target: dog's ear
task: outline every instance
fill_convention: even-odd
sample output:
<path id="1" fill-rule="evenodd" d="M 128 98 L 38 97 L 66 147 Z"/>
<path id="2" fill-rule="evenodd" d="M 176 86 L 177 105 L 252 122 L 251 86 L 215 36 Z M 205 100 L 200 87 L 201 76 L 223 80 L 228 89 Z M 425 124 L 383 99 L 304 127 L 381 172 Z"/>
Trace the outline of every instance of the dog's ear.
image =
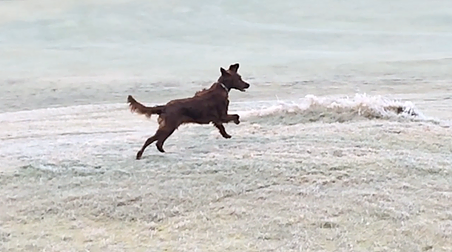
<path id="1" fill-rule="evenodd" d="M 224 68 L 220 67 L 220 71 L 223 77 L 224 76 L 229 76 L 230 75 Z"/>
<path id="2" fill-rule="evenodd" d="M 229 70 L 234 71 L 232 72 L 237 72 L 239 67 L 239 63 L 235 63 L 237 64 L 230 65 Z"/>

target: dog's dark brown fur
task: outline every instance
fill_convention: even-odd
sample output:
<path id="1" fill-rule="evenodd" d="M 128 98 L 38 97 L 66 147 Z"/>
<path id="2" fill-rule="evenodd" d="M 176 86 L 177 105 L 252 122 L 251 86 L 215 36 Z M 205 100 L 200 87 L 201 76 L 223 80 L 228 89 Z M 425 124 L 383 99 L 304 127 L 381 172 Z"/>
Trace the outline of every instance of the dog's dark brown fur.
<path id="1" fill-rule="evenodd" d="M 153 114 L 159 114 L 158 118 L 159 128 L 155 134 L 146 141 L 140 151 L 139 150 L 135 158 L 140 159 L 146 147 L 156 141 L 156 147 L 160 152 L 164 152 L 163 145 L 167 138 L 182 124 L 188 123 L 207 124 L 212 123 L 219 131 L 224 138 L 232 138 L 225 130 L 223 124 L 232 121 L 236 124 L 240 123 L 238 114 L 228 114 L 228 104 L 229 106 L 228 94 L 231 89 L 237 89 L 244 92 L 250 85 L 244 81 L 237 72 L 240 64 L 237 63 L 230 66 L 228 71 L 220 67 L 221 75 L 218 80 L 210 88 L 199 91 L 192 97 L 183 99 L 172 100 L 165 105 L 161 105 L 152 107 L 147 107 L 135 100 L 132 96 L 128 95 L 128 101 L 131 111 L 143 114 L 149 117 Z"/>

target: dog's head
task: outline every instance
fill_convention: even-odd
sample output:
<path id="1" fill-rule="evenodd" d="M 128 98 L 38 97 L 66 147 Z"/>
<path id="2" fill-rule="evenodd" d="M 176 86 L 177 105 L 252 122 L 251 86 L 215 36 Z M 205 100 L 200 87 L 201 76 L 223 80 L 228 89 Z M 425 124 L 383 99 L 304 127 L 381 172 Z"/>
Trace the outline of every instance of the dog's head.
<path id="1" fill-rule="evenodd" d="M 241 76 L 238 73 L 239 63 L 237 63 L 230 66 L 228 70 L 226 70 L 221 67 L 220 68 L 221 75 L 218 80 L 218 82 L 223 83 L 229 90 L 231 89 L 235 89 L 239 90 L 243 92 L 248 88 L 250 87 L 250 84 L 242 80 Z"/>

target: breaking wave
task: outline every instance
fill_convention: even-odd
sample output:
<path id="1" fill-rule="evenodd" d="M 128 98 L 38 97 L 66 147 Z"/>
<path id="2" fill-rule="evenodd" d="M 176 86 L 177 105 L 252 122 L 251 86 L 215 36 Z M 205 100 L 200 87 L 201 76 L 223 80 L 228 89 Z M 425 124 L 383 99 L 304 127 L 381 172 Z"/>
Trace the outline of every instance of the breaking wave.
<path id="1" fill-rule="evenodd" d="M 264 120 L 278 124 L 294 124 L 320 121 L 329 123 L 336 122 L 343 122 L 370 119 L 383 119 L 390 120 L 409 119 L 418 120 L 430 120 L 419 111 L 411 101 L 400 101 L 381 96 L 369 96 L 365 94 L 357 94 L 353 97 L 319 97 L 312 95 L 308 95 L 296 102 L 278 101 L 272 105 L 262 105 L 258 108 L 246 111 L 241 111 L 240 114 L 243 119 L 247 121 L 259 121 Z"/>

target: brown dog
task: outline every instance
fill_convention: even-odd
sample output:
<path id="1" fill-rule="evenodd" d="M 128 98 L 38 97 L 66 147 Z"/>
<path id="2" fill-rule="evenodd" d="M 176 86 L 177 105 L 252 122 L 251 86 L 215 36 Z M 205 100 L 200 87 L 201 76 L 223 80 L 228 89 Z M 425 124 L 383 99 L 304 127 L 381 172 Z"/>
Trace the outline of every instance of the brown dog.
<path id="1" fill-rule="evenodd" d="M 227 71 L 220 66 L 221 75 L 217 81 L 209 89 L 205 89 L 197 92 L 194 96 L 189 98 L 172 100 L 165 105 L 161 105 L 152 107 L 147 107 L 135 100 L 132 96 L 128 95 L 128 101 L 131 111 L 143 114 L 149 117 L 153 114 L 159 114 L 158 118 L 159 128 L 153 136 L 147 139 L 140 151 L 139 150 L 135 158 L 140 159 L 146 147 L 157 140 L 156 147 L 160 152 L 164 152 L 163 145 L 166 139 L 182 124 L 188 123 L 207 124 L 212 123 L 219 131 L 224 138 L 232 138 L 225 130 L 223 124 L 232 121 L 236 124 L 240 123 L 238 114 L 228 114 L 228 104 L 229 106 L 228 94 L 231 89 L 237 89 L 244 92 L 250 85 L 244 81 L 237 72 L 239 63 L 231 65 Z"/>

